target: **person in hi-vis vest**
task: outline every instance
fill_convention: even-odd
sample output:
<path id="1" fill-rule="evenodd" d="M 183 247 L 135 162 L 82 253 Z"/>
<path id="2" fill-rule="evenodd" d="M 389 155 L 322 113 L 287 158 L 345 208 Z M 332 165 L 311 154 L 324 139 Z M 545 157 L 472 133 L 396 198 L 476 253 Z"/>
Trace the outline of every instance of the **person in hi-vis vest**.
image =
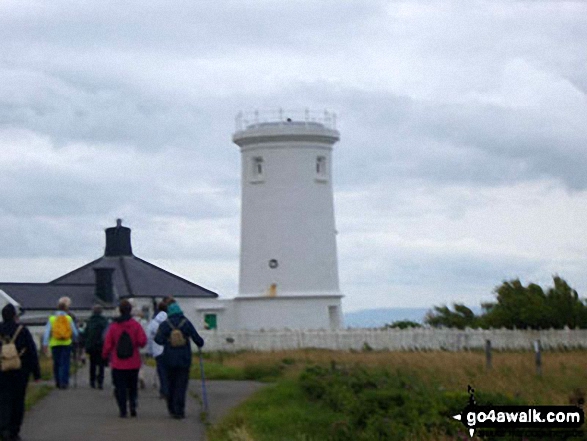
<path id="1" fill-rule="evenodd" d="M 51 348 L 51 353 L 53 361 L 53 370 L 56 387 L 60 389 L 67 389 L 69 385 L 70 358 L 73 341 L 77 340 L 79 334 L 74 321 L 68 313 L 71 303 L 71 299 L 67 297 L 61 297 L 58 302 L 58 309 L 54 315 L 50 316 L 45 328 L 43 339 L 43 352 L 47 355 L 47 347 Z"/>

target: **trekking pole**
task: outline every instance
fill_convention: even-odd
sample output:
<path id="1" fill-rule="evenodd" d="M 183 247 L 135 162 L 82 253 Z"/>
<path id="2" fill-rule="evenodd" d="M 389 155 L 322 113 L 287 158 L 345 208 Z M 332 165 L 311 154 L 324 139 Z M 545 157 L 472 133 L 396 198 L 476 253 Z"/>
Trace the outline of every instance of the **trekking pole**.
<path id="1" fill-rule="evenodd" d="M 77 347 L 77 343 L 74 343 L 73 347 L 74 351 L 73 355 L 74 363 L 74 389 L 77 389 L 77 353 L 78 349 Z"/>
<path id="2" fill-rule="evenodd" d="M 202 386 L 202 395 L 204 408 L 204 412 L 208 415 L 208 405 L 206 389 L 205 382 L 205 378 L 203 360 L 202 355 L 201 348 L 198 348 L 199 359 L 201 376 Z"/>

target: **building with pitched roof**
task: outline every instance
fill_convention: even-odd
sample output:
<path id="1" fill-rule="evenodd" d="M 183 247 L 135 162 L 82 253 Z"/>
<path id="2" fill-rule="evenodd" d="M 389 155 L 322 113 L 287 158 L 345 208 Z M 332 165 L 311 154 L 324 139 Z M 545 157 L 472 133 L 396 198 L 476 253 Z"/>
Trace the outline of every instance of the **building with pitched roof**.
<path id="1" fill-rule="evenodd" d="M 197 317 L 197 304 L 204 300 L 216 299 L 218 294 L 197 284 L 169 272 L 132 254 L 131 237 L 131 229 L 122 225 L 119 218 L 116 227 L 106 228 L 106 244 L 103 256 L 47 283 L 0 283 L 0 303 L 12 303 L 20 307 L 24 313 L 21 320 L 29 325 L 42 325 L 56 308 L 59 297 L 67 296 L 72 299 L 71 310 L 80 320 L 90 315 L 93 304 L 101 304 L 107 313 L 114 314 L 119 301 L 123 299 L 129 299 L 142 316 L 148 319 L 153 315 L 157 304 L 162 298 L 172 295 L 176 299 L 189 318 L 201 323 L 204 317 Z"/>

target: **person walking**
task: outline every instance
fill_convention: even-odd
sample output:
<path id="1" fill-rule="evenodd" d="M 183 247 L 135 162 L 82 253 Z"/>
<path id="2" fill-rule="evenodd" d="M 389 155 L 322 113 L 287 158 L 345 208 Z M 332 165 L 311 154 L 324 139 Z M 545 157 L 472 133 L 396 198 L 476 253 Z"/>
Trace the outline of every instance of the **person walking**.
<path id="1" fill-rule="evenodd" d="M 158 305 L 158 312 L 148 325 L 147 332 L 148 342 L 147 347 L 149 355 L 155 359 L 157 376 L 159 380 L 159 392 L 160 398 L 166 398 L 168 395 L 168 384 L 165 366 L 164 366 L 162 357 L 164 349 L 162 345 L 155 343 L 154 339 L 157 333 L 159 327 L 167 318 L 167 304 L 165 301 L 161 301 Z"/>
<path id="2" fill-rule="evenodd" d="M 102 315 L 103 309 L 102 305 L 96 304 L 92 308 L 93 313 L 87 322 L 82 336 L 84 341 L 85 350 L 89 357 L 90 363 L 89 375 L 91 388 L 103 389 L 105 364 L 102 354 L 105 333 L 108 326 L 108 320 Z"/>
<path id="3" fill-rule="evenodd" d="M 127 403 L 131 417 L 137 417 L 138 397 L 138 373 L 141 366 L 141 358 L 138 350 L 147 344 L 147 337 L 141 325 L 131 317 L 132 305 L 128 300 L 122 300 L 119 305 L 120 316 L 115 319 L 109 327 L 105 337 L 102 355 L 103 359 L 109 359 L 112 373 L 112 379 L 115 389 L 115 396 L 119 409 L 119 415 L 122 419 L 127 417 Z"/>
<path id="4" fill-rule="evenodd" d="M 0 441 L 15 441 L 21 439 L 19 435 L 25 412 L 25 395 L 30 374 L 37 382 L 40 378 L 40 367 L 37 352 L 37 348 L 29 331 L 25 326 L 18 323 L 18 317 L 16 309 L 12 304 L 7 304 L 2 310 L 2 323 L 0 323 L 0 344 L 2 357 L 0 363 Z"/>
<path id="5" fill-rule="evenodd" d="M 204 346 L 204 341 L 190 321 L 184 315 L 178 303 L 170 303 L 167 308 L 167 319 L 161 323 L 154 340 L 158 345 L 163 345 L 164 349 L 162 357 L 167 376 L 168 384 L 167 406 L 170 416 L 176 419 L 185 418 L 185 400 L 189 379 L 189 373 L 192 360 L 191 344 L 190 339 L 200 348 Z"/>
<path id="6" fill-rule="evenodd" d="M 70 365 L 70 360 L 73 342 L 78 339 L 79 333 L 74 321 L 68 313 L 71 305 L 71 299 L 68 297 L 61 297 L 58 302 L 58 310 L 54 315 L 50 316 L 45 328 L 43 339 L 43 352 L 47 354 L 47 347 L 50 348 L 53 361 L 53 370 L 56 387 L 59 389 L 67 389 L 69 385 Z"/>

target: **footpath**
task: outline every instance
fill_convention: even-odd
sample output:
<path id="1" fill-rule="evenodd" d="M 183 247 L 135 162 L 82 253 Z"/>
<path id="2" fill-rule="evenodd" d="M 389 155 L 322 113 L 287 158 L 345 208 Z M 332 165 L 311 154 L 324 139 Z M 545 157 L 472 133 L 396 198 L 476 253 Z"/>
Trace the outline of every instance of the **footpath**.
<path id="1" fill-rule="evenodd" d="M 77 387 L 74 387 L 72 377 L 69 390 L 55 389 L 26 413 L 20 437 L 25 441 L 92 441 L 115 440 L 128 441 L 151 440 L 155 441 L 170 440 L 205 441 L 205 426 L 200 416 L 203 409 L 201 405 L 202 388 L 199 380 L 190 380 L 190 390 L 186 399 L 186 418 L 182 420 L 172 419 L 167 412 L 165 401 L 159 398 L 158 390 L 154 386 L 155 371 L 152 367 L 144 366 L 145 388 L 139 390 L 137 417 L 119 418 L 108 368 L 103 390 L 91 389 L 89 385 L 87 367 L 79 369 L 77 376 Z M 243 401 L 259 388 L 263 387 L 263 383 L 243 381 L 207 381 L 206 386 L 209 408 L 209 420 L 212 424 L 223 417 L 230 409 Z M 193 398 L 194 392 L 199 397 Z"/>

